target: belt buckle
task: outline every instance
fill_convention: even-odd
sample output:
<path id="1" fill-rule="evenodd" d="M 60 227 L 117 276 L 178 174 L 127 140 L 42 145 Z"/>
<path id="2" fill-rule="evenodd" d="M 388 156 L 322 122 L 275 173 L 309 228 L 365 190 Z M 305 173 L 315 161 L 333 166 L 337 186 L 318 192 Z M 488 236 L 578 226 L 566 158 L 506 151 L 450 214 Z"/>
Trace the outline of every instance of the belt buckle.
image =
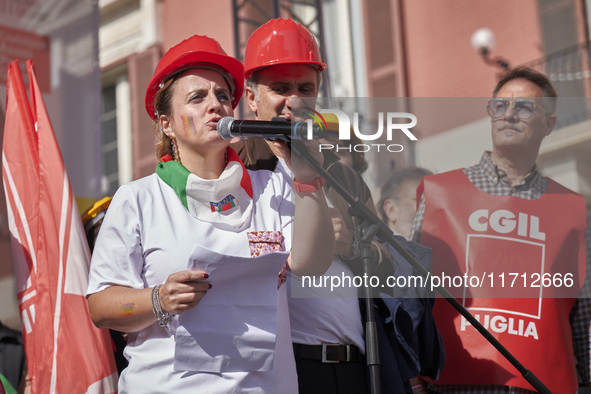
<path id="1" fill-rule="evenodd" d="M 327 357 L 327 348 L 330 346 L 342 346 L 338 343 L 322 343 L 322 358 L 321 362 L 324 363 L 340 363 L 340 361 L 338 360 L 328 360 Z M 348 345 L 343 345 L 346 346 L 346 362 L 350 362 L 350 346 Z"/>

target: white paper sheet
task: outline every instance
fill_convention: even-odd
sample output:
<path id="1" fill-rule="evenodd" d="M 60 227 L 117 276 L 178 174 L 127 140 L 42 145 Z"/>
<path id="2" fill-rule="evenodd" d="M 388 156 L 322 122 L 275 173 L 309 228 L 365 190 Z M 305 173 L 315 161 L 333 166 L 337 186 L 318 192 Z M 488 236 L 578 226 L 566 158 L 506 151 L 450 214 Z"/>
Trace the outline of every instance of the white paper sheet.
<path id="1" fill-rule="evenodd" d="M 188 269 L 204 271 L 210 275 L 207 281 L 213 285 L 196 307 L 178 316 L 175 338 L 175 354 L 174 369 L 178 371 L 197 371 L 214 373 L 248 371 L 267 371 L 273 369 L 277 323 L 277 276 L 289 256 L 289 252 L 271 253 L 254 258 L 248 258 L 222 255 L 200 246 L 196 245 L 191 254 Z"/>

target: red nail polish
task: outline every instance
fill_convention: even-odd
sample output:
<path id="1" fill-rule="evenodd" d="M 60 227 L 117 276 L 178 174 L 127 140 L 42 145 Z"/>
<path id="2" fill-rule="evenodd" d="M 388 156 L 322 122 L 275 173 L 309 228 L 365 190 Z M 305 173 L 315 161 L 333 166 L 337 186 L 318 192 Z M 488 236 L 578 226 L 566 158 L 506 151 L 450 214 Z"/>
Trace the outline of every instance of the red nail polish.
<path id="1" fill-rule="evenodd" d="M 209 276 L 206 272 L 203 276 L 205 278 L 209 278 Z"/>
<path id="2" fill-rule="evenodd" d="M 213 288 L 212 287 L 212 284 L 209 284 L 209 289 Z"/>

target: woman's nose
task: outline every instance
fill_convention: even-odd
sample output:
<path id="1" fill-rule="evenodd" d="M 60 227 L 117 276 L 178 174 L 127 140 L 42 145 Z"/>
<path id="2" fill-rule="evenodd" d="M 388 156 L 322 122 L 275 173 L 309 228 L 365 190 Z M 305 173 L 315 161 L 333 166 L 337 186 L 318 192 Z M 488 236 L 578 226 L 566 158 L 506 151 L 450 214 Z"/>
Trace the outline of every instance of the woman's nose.
<path id="1" fill-rule="evenodd" d="M 209 105 L 208 112 L 213 113 L 221 112 L 220 111 L 222 107 L 222 106 L 219 100 L 214 96 L 210 101 Z"/>

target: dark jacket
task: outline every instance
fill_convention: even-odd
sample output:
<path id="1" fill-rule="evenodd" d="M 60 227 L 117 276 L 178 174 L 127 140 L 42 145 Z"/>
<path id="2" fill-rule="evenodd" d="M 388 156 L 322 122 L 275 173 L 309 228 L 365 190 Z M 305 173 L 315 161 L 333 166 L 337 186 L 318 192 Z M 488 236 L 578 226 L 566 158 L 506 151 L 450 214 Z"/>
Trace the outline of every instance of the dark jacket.
<path id="1" fill-rule="evenodd" d="M 434 321 L 432 310 L 435 301 L 434 294 L 426 287 L 415 286 L 395 290 L 394 294 L 395 298 L 384 297 L 374 300 L 375 316 L 377 327 L 382 371 L 387 371 L 392 376 L 384 376 L 385 372 L 381 372 L 382 393 L 412 393 L 412 389 L 408 381 L 419 374 L 433 379 L 437 379 L 445 364 L 445 353 L 443 341 Z M 431 249 L 409 241 L 399 236 L 394 237 L 427 271 L 431 272 Z M 397 269 L 394 275 L 407 277 L 419 275 L 412 266 L 404 261 L 403 257 L 391 246 L 387 246 L 396 263 Z"/>

